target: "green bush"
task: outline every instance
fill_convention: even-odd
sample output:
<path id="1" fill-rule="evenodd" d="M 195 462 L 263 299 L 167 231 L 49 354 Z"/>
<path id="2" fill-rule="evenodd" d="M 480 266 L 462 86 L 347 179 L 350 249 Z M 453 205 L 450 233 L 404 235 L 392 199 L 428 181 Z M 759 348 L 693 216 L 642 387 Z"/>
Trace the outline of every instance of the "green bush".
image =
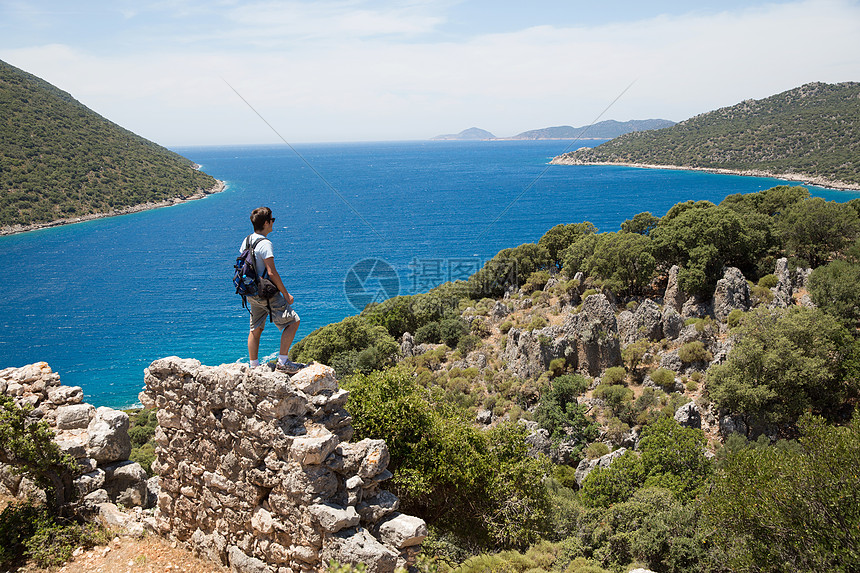
<path id="1" fill-rule="evenodd" d="M 714 358 L 711 352 L 705 348 L 703 342 L 697 340 L 684 343 L 678 350 L 678 356 L 684 363 L 705 362 L 709 362 Z"/>
<path id="2" fill-rule="evenodd" d="M 460 338 L 457 344 L 457 348 L 464 356 L 479 346 L 481 342 L 481 338 L 473 334 L 466 334 Z"/>
<path id="3" fill-rule="evenodd" d="M 491 335 L 491 328 L 485 320 L 476 318 L 472 322 L 470 326 L 470 332 L 475 335 L 481 338 L 485 338 Z"/>
<path id="4" fill-rule="evenodd" d="M 773 274 L 769 274 L 761 277 L 758 282 L 758 286 L 769 289 L 777 286 L 778 282 L 778 278 Z"/>
<path id="5" fill-rule="evenodd" d="M 443 319 L 440 323 L 440 329 L 439 327 L 441 341 L 451 348 L 455 348 L 461 337 L 469 333 L 469 325 L 460 317 Z"/>
<path id="6" fill-rule="evenodd" d="M 632 400 L 634 394 L 632 390 L 624 386 L 618 385 L 610 385 L 603 383 L 594 389 L 593 396 L 596 398 L 604 401 L 613 413 L 617 413 L 622 405 Z"/>
<path id="7" fill-rule="evenodd" d="M 659 368 L 651 373 L 650 375 L 653 382 L 662 388 L 667 391 L 673 391 L 675 386 L 675 373 L 669 369 Z"/>
<path id="8" fill-rule="evenodd" d="M 549 371 L 553 377 L 557 377 L 563 374 L 566 367 L 566 358 L 561 357 L 551 360 L 549 367 Z"/>
<path id="9" fill-rule="evenodd" d="M 383 367 L 390 363 L 399 350 L 399 346 L 395 340 L 383 326 L 372 324 L 360 316 L 351 316 L 337 323 L 330 324 L 317 329 L 295 344 L 290 351 L 291 358 L 303 362 L 315 361 L 333 366 L 342 375 L 358 372 L 366 372 Z"/>
<path id="10" fill-rule="evenodd" d="M 730 328 L 734 328 L 738 326 L 746 313 L 740 309 L 733 309 L 729 314 L 727 318 L 727 323 Z"/>
<path id="11" fill-rule="evenodd" d="M 711 399 L 720 407 L 736 413 L 744 413 L 778 424 L 793 423 L 806 410 L 832 415 L 857 391 L 856 362 L 857 346 L 851 333 L 835 318 L 820 310 L 794 306 L 788 309 L 755 309 L 749 312 L 738 330 L 739 338 L 725 362 L 711 367 L 708 374 L 707 387 Z"/>
<path id="12" fill-rule="evenodd" d="M 527 293 L 532 293 L 536 291 L 541 291 L 545 286 L 549 280 L 550 276 L 548 271 L 544 270 L 539 270 L 534 272 L 530 275 L 522 286 L 523 292 Z"/>
<path id="13" fill-rule="evenodd" d="M 591 471 L 583 482 L 580 491 L 580 501 L 587 507 L 608 507 L 613 504 L 625 501 L 631 497 L 635 491 L 643 485 L 645 477 L 645 472 L 639 455 L 632 451 L 627 451 L 612 461 L 608 469 L 598 466 Z"/>
<path id="14" fill-rule="evenodd" d="M 546 429 L 554 440 L 567 439 L 572 439 L 580 443 L 580 448 L 597 437 L 598 429 L 596 424 L 585 415 L 586 407 L 577 403 L 577 399 L 590 385 L 589 381 L 580 375 L 562 375 L 552 380 L 550 389 L 541 396 L 535 414 L 535 419 L 542 428 Z"/>
<path id="15" fill-rule="evenodd" d="M 586 447 L 585 451 L 585 455 L 587 459 L 592 460 L 599 458 L 609 453 L 610 451 L 609 447 L 605 443 L 601 442 L 593 442 Z"/>
<path id="16" fill-rule="evenodd" d="M 419 327 L 416 331 L 414 338 L 415 343 L 419 344 L 426 343 L 437 344 L 441 342 L 441 334 L 439 322 L 433 321 Z"/>
<path id="17" fill-rule="evenodd" d="M 860 464 L 860 416 L 856 412 L 853 420 L 845 427 L 831 427 L 821 418 L 805 414 L 798 424 L 800 431 L 799 448 L 763 446 L 739 448 L 729 454 L 702 506 L 713 535 L 712 541 L 723 550 L 730 568 L 747 571 L 782 571 L 789 562 L 793 570 L 847 572 L 860 570 L 860 478 L 857 468 Z"/>
<path id="18" fill-rule="evenodd" d="M 604 373 L 602 380 L 602 383 L 608 385 L 626 385 L 626 381 L 627 373 L 624 367 L 617 366 L 608 368 Z"/>
<path id="19" fill-rule="evenodd" d="M 528 324 L 525 329 L 531 331 L 542 329 L 548 325 L 548 321 L 543 316 L 538 314 L 533 316 Z"/>
<path id="20" fill-rule="evenodd" d="M 507 334 L 514 325 L 515 324 L 511 321 L 505 321 L 500 324 L 499 329 L 502 334 Z"/>
<path id="21" fill-rule="evenodd" d="M 59 567 L 71 558 L 73 551 L 80 546 L 86 548 L 101 544 L 105 544 L 109 541 L 108 533 L 102 528 L 94 524 L 80 524 L 53 516 L 48 508 L 38 506 L 29 501 L 8 504 L 0 515 L 0 565 L 10 565 L 24 557 L 32 559 L 39 567 L 46 568 Z"/>

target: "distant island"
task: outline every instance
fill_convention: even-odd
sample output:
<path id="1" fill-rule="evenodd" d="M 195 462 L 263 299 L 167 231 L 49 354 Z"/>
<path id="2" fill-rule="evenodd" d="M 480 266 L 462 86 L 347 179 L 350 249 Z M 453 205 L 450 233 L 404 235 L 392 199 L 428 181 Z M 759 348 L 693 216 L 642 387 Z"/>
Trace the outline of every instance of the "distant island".
<path id="1" fill-rule="evenodd" d="M 847 82 L 836 84 L 812 83 L 760 100 L 750 100 L 696 116 L 667 129 L 626 134 L 594 148 L 585 148 L 554 158 L 552 164 L 614 164 L 644 167 L 690 169 L 758 176 L 769 176 L 839 189 L 860 189 L 860 82 Z"/>
<path id="2" fill-rule="evenodd" d="M 660 129 L 673 126 L 675 122 L 663 119 L 647 119 L 622 122 L 611 120 L 607 120 L 593 124 L 579 127 L 565 126 L 550 127 L 526 131 L 511 137 L 497 137 L 490 132 L 476 127 L 469 128 L 457 134 L 438 135 L 431 140 L 541 140 L 564 139 L 611 139 L 628 133 Z"/>
<path id="3" fill-rule="evenodd" d="M 0 163 L 0 235 L 163 206 L 198 198 L 224 189 L 223 183 L 200 171 L 194 163 L 105 119 L 76 100 L 69 94 L 33 75 L 0 61 Z"/>

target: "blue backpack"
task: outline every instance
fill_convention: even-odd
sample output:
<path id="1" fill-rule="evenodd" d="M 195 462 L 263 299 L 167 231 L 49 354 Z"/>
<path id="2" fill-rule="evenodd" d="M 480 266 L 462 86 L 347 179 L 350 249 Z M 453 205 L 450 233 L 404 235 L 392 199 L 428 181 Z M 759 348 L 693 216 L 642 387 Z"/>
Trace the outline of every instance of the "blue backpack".
<path id="1" fill-rule="evenodd" d="M 256 258 L 254 252 L 254 248 L 264 238 L 259 238 L 252 243 L 250 242 L 251 234 L 246 239 L 246 247 L 237 258 L 234 267 L 234 272 L 233 283 L 236 289 L 236 294 L 242 295 L 243 307 L 247 308 L 246 296 L 258 296 L 259 288 L 259 276 L 256 269 Z"/>

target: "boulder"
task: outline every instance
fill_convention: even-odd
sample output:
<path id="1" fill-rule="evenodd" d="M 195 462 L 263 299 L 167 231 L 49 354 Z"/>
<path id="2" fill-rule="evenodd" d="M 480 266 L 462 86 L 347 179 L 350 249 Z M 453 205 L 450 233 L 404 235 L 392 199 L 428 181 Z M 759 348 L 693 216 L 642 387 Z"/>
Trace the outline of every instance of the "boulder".
<path id="1" fill-rule="evenodd" d="M 355 564 L 364 563 L 367 573 L 393 573 L 397 564 L 398 554 L 372 536 L 368 530 L 362 528 L 343 530 L 331 536 L 328 540 L 320 556 L 322 562 L 328 562 L 334 560 L 344 564 Z"/>
<path id="2" fill-rule="evenodd" d="M 748 283 L 740 270 L 734 267 L 730 267 L 725 270 L 724 276 L 717 283 L 714 295 L 714 316 L 721 321 L 726 321 L 730 312 L 736 309 L 747 311 L 750 307 L 750 291 Z"/>
<path id="3" fill-rule="evenodd" d="M 682 426 L 697 429 L 701 429 L 701 425 L 702 420 L 700 411 L 697 405 L 692 401 L 679 407 L 674 414 L 674 419 Z"/>
<path id="4" fill-rule="evenodd" d="M 103 485 L 111 500 L 126 507 L 146 505 L 148 499 L 147 482 L 147 474 L 137 462 L 123 461 L 104 466 L 105 481 Z"/>
<path id="5" fill-rule="evenodd" d="M 641 339 L 659 340 L 663 337 L 662 314 L 657 304 L 648 298 L 638 305 L 635 312 L 623 311 L 618 318 L 618 331 L 622 346 L 631 344 Z"/>
<path id="6" fill-rule="evenodd" d="M 90 423 L 96 415 L 96 408 L 90 404 L 74 404 L 57 407 L 55 424 L 58 430 L 64 430 L 83 429 L 88 427 Z"/>
<path id="7" fill-rule="evenodd" d="M 420 544 L 428 535 L 428 530 L 425 522 L 420 518 L 399 513 L 394 513 L 376 526 L 379 538 L 384 544 L 399 550 Z"/>
<path id="8" fill-rule="evenodd" d="M 583 482 L 594 468 L 598 467 L 608 468 L 614 460 L 624 454 L 628 450 L 622 447 L 599 458 L 593 460 L 583 459 L 578 465 L 575 472 L 575 479 L 578 485 L 581 486 Z"/>
<path id="9" fill-rule="evenodd" d="M 127 414 L 121 411 L 99 406 L 94 417 L 87 428 L 89 439 L 87 447 L 87 456 L 102 464 L 124 460 L 128 460 L 131 450 L 131 442 L 128 434 L 129 424 L 129 419 Z"/>

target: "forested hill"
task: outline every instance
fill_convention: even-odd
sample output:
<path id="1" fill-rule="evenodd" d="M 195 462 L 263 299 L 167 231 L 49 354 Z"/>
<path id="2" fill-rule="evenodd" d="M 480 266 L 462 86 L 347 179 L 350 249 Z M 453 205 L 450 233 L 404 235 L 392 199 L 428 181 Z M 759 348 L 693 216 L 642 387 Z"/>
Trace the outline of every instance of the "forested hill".
<path id="1" fill-rule="evenodd" d="M 860 82 L 834 84 L 812 83 L 760 100 L 747 100 L 736 105 L 699 115 L 666 129 L 626 134 L 593 149 L 582 149 L 555 158 L 552 162 L 567 164 L 598 163 L 622 163 L 724 169 L 739 171 L 759 171 L 777 175 L 794 175 L 803 180 L 847 186 L 860 184 Z"/>
<path id="2" fill-rule="evenodd" d="M 192 162 L 107 120 L 74 99 L 71 95 L 40 79 L 0 60 L 0 227 L 24 226 L 99 213 L 113 213 L 136 205 L 186 198 L 215 188 L 219 182 L 196 169 Z"/>

